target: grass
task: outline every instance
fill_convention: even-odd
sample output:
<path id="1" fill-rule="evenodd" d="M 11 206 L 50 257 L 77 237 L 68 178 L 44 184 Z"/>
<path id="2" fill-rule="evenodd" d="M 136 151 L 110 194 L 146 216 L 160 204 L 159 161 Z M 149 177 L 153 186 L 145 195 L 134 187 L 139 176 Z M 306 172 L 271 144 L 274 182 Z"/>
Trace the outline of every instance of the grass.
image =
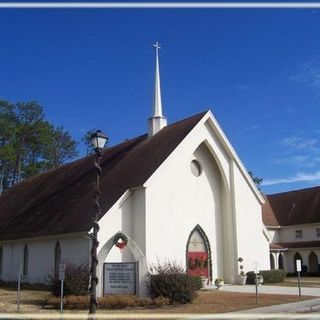
<path id="1" fill-rule="evenodd" d="M 303 287 L 320 288 L 320 277 L 301 277 L 301 286 Z M 268 283 L 267 285 L 283 286 L 292 287 L 297 287 L 298 285 L 298 277 L 286 277 L 284 282 L 280 283 Z"/>
<path id="2" fill-rule="evenodd" d="M 221 313 L 249 309 L 257 307 L 254 294 L 217 291 L 200 291 L 197 299 L 192 304 L 167 306 L 167 307 L 146 309 L 147 308 L 128 309 L 116 311 L 117 314 L 124 313 L 122 314 L 136 313 L 138 312 L 142 314 L 154 313 L 159 314 L 173 314 L 177 313 L 182 314 L 211 313 Z M 47 291 L 23 290 L 25 291 L 21 291 L 21 305 L 20 309 L 22 313 L 57 313 L 58 311 L 47 310 L 42 307 L 46 298 L 51 294 Z M 16 292 L 9 289 L 0 289 L 0 313 L 14 313 L 17 309 L 16 305 L 17 297 Z M 298 296 L 282 295 L 260 294 L 260 302 L 259 307 L 277 304 L 281 304 L 290 302 L 299 301 Z M 112 310 L 99 310 L 98 313 L 116 313 Z M 313 297 L 303 297 L 303 300 L 309 299 Z"/>

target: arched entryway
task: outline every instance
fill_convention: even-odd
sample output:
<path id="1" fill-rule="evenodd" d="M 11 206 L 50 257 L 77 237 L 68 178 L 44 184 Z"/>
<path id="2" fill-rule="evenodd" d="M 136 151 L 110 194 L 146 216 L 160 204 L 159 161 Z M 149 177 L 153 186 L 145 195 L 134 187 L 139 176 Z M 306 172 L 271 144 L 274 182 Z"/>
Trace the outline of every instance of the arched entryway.
<path id="1" fill-rule="evenodd" d="M 294 256 L 294 262 L 293 260 L 294 264 L 294 269 L 296 273 L 297 271 L 297 265 L 296 261 L 299 260 L 301 261 L 301 267 L 303 264 L 303 260 L 301 255 L 297 252 L 296 252 Z"/>
<path id="2" fill-rule="evenodd" d="M 319 270 L 318 259 L 317 255 L 313 252 L 312 251 L 309 255 L 309 272 L 318 272 Z"/>
<path id="3" fill-rule="evenodd" d="M 283 255 L 281 252 L 278 257 L 278 268 L 284 270 L 284 268 Z"/>
<path id="4" fill-rule="evenodd" d="M 193 275 L 198 275 L 207 278 L 207 283 L 212 282 L 212 265 L 210 244 L 206 235 L 203 229 L 198 224 L 191 232 L 187 244 L 186 252 L 187 264 L 186 262 L 187 268 L 187 273 Z"/>
<path id="5" fill-rule="evenodd" d="M 99 263 L 97 267 L 97 273 L 100 280 L 99 281 L 97 287 L 97 296 L 103 296 L 103 282 L 104 278 L 103 269 L 103 262 L 106 261 L 107 256 L 111 250 L 115 245 L 115 237 L 118 235 L 124 235 L 127 241 L 127 247 L 131 252 L 137 264 L 138 271 L 137 288 L 137 295 L 141 296 L 145 295 L 146 288 L 145 281 L 145 275 L 147 271 L 147 267 L 146 260 L 144 255 L 138 246 L 128 235 L 123 233 L 124 232 L 119 231 L 112 236 L 100 249 L 98 255 L 98 259 Z"/>
<path id="6" fill-rule="evenodd" d="M 272 270 L 275 269 L 275 260 L 273 255 L 271 252 L 270 257 L 270 267 Z"/>

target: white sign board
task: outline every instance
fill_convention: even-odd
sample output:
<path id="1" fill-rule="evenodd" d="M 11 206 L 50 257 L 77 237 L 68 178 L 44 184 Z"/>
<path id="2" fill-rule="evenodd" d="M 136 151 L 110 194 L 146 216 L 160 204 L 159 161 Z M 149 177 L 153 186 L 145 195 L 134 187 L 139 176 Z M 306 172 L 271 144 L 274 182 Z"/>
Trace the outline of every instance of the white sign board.
<path id="1" fill-rule="evenodd" d="M 104 294 L 136 294 L 136 262 L 129 262 L 127 263 L 104 263 Z"/>
<path id="2" fill-rule="evenodd" d="M 296 260 L 296 268 L 298 272 L 301 272 L 302 270 L 301 264 L 301 260 Z"/>
<path id="3" fill-rule="evenodd" d="M 254 273 L 257 274 L 260 272 L 258 262 L 255 261 L 254 264 Z"/>
<path id="4" fill-rule="evenodd" d="M 59 267 L 59 280 L 64 280 L 65 278 L 65 264 L 60 264 Z"/>

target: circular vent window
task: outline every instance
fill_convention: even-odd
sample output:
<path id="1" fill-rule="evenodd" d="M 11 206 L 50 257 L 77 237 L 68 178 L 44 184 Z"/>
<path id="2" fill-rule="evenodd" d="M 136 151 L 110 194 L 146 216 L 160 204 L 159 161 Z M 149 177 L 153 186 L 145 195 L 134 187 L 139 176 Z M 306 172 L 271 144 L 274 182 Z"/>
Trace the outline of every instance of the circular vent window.
<path id="1" fill-rule="evenodd" d="M 190 168 L 193 175 L 197 177 L 200 176 L 200 175 L 202 171 L 201 166 L 199 162 L 200 161 L 194 160 L 192 160 L 190 164 Z"/>

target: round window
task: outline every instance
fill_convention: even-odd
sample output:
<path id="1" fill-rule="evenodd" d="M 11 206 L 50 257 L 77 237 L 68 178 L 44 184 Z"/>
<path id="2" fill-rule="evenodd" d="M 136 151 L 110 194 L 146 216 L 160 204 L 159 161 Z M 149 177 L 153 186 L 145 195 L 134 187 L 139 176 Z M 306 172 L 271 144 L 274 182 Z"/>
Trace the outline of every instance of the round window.
<path id="1" fill-rule="evenodd" d="M 200 161 L 194 160 L 192 160 L 190 164 L 190 168 L 193 175 L 197 177 L 200 176 L 200 175 L 202 171 L 201 166 L 199 162 Z"/>

